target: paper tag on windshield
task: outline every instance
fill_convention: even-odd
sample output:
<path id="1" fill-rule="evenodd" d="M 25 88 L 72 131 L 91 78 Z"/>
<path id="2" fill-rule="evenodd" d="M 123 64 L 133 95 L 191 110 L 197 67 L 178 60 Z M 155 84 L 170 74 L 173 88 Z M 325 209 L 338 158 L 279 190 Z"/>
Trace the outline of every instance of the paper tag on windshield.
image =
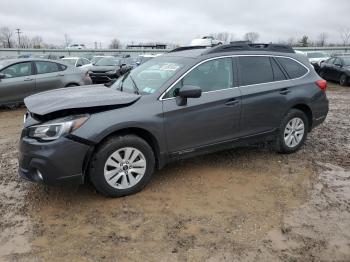
<path id="1" fill-rule="evenodd" d="M 162 65 L 159 69 L 163 71 L 175 71 L 180 67 L 176 64 L 172 63 L 169 63 Z"/>

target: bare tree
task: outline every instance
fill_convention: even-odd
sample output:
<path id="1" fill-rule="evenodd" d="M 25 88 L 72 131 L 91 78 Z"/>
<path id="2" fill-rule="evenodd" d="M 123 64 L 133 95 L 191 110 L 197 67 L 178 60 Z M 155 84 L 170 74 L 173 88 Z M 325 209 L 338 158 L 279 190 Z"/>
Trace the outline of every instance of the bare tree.
<path id="1" fill-rule="evenodd" d="M 116 38 L 115 38 L 111 40 L 109 47 L 111 49 L 117 49 L 121 48 L 121 44 L 120 40 L 119 40 Z"/>
<path id="2" fill-rule="evenodd" d="M 339 30 L 340 36 L 343 42 L 341 43 L 345 46 L 349 44 L 350 36 L 350 28 L 348 27 L 344 27 Z"/>
<path id="3" fill-rule="evenodd" d="M 65 43 L 65 47 L 68 47 L 71 43 L 72 41 L 70 37 L 66 32 L 64 35 Z"/>
<path id="4" fill-rule="evenodd" d="M 4 43 L 4 47 L 11 48 L 14 46 L 13 35 L 13 31 L 12 31 L 7 27 L 1 27 L 0 30 L 0 38 L 3 43 Z"/>
<path id="5" fill-rule="evenodd" d="M 20 46 L 19 44 L 17 45 L 21 48 L 30 48 L 32 47 L 30 38 L 26 35 L 22 35 L 21 37 Z"/>
<path id="6" fill-rule="evenodd" d="M 247 42 L 248 41 L 252 43 L 255 43 L 259 38 L 260 37 L 258 33 L 256 32 L 249 32 L 245 34 L 244 38 Z"/>
<path id="7" fill-rule="evenodd" d="M 225 32 L 220 32 L 218 33 L 212 34 L 212 36 L 219 40 L 223 42 L 229 42 L 234 40 L 234 38 L 235 38 L 233 33 Z"/>
<path id="8" fill-rule="evenodd" d="M 292 37 L 291 37 L 287 39 L 287 44 L 291 46 L 294 46 L 295 44 L 295 39 Z"/>
<path id="9" fill-rule="evenodd" d="M 31 40 L 31 44 L 33 48 L 39 49 L 41 48 L 43 44 L 43 40 L 41 36 L 34 36 Z"/>
<path id="10" fill-rule="evenodd" d="M 326 40 L 328 37 L 328 35 L 324 32 L 322 32 L 318 37 L 318 39 L 317 44 L 322 47 L 325 46 L 326 42 Z"/>

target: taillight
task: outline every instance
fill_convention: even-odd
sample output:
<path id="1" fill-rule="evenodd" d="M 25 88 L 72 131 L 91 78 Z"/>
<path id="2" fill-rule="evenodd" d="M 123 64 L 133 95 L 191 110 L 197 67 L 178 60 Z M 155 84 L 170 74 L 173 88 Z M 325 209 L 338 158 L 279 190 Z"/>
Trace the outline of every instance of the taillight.
<path id="1" fill-rule="evenodd" d="M 327 87 L 327 81 L 323 79 L 322 80 L 318 80 L 315 82 L 316 84 L 321 90 L 326 91 Z"/>

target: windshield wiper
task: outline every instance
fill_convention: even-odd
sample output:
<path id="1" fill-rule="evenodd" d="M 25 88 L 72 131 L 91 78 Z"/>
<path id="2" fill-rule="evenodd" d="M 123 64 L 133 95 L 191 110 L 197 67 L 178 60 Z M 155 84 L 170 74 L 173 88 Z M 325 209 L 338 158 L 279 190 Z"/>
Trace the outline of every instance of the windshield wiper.
<path id="1" fill-rule="evenodd" d="M 132 81 L 133 85 L 133 86 L 135 90 L 135 93 L 139 95 L 140 93 L 139 89 L 136 84 L 134 80 L 131 75 L 130 73 L 129 76 Z"/>

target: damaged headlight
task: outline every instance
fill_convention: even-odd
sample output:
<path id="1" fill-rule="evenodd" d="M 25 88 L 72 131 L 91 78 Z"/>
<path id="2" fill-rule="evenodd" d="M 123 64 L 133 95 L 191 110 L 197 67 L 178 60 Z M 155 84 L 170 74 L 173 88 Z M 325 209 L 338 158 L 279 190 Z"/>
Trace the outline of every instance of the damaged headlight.
<path id="1" fill-rule="evenodd" d="M 90 115 L 81 115 L 77 116 L 72 116 L 53 120 L 40 125 L 30 126 L 28 134 L 29 137 L 47 141 L 55 140 L 62 136 L 70 133 L 82 126 L 86 122 Z"/>
<path id="2" fill-rule="evenodd" d="M 104 73 L 108 74 L 116 74 L 117 70 L 111 70 Z"/>

